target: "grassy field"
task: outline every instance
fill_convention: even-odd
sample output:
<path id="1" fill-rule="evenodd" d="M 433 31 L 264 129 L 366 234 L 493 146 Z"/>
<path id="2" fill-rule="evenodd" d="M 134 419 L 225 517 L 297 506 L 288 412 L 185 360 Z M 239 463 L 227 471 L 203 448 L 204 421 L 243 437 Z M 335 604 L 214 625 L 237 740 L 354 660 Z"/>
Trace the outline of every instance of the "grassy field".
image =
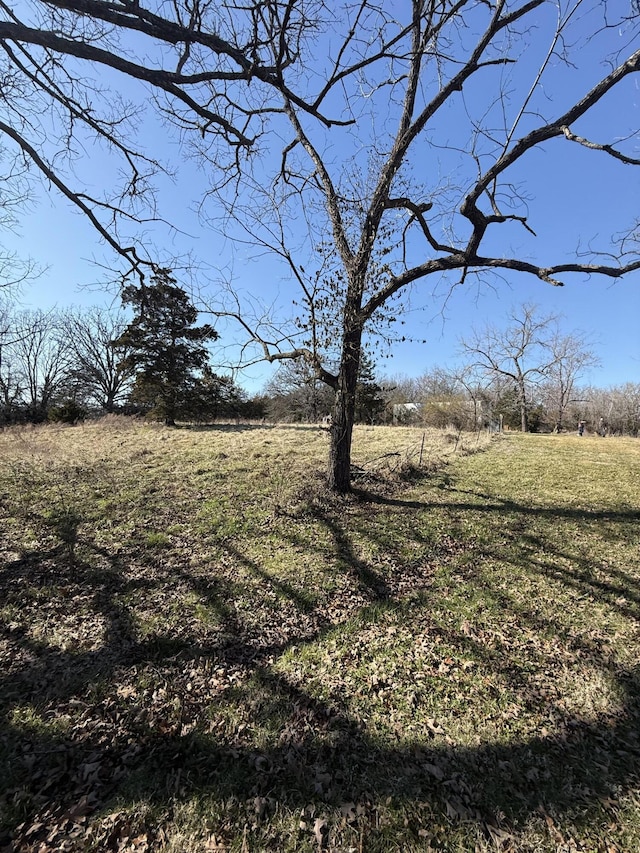
<path id="1" fill-rule="evenodd" d="M 618 853 L 640 850 L 640 441 L 599 437 L 503 435 L 492 439 L 389 427 L 356 430 L 357 493 L 345 499 L 327 495 L 322 486 L 327 433 L 314 427 L 234 427 L 166 429 L 113 418 L 84 426 L 5 430 L 0 437 L 0 849 L 15 851 L 382 851 L 592 851 Z"/>

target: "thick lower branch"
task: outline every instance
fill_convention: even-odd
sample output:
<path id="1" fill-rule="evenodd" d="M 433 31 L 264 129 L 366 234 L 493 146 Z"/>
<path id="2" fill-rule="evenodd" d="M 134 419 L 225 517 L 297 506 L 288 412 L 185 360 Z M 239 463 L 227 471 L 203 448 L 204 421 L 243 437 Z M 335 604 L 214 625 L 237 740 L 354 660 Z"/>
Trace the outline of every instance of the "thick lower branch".
<path id="1" fill-rule="evenodd" d="M 306 348 L 296 348 L 287 352 L 272 353 L 268 351 L 265 344 L 265 360 L 271 363 L 284 360 L 301 359 L 305 361 L 314 371 L 316 378 L 335 390 L 338 388 L 338 377 L 325 369 L 319 361 L 318 357 L 310 350 Z"/>
<path id="2" fill-rule="evenodd" d="M 206 121 L 208 125 L 213 124 L 217 125 L 240 145 L 250 147 L 254 142 L 226 119 L 203 106 L 181 89 L 179 85 L 197 82 L 244 78 L 222 72 L 212 72 L 200 75 L 197 81 L 172 72 L 151 69 L 129 61 L 114 53 L 87 43 L 61 37 L 52 32 L 30 28 L 23 25 L 9 22 L 0 22 L 0 38 L 37 45 L 59 53 L 94 62 L 113 68 L 130 77 L 147 82 L 182 102 L 195 114 Z"/>

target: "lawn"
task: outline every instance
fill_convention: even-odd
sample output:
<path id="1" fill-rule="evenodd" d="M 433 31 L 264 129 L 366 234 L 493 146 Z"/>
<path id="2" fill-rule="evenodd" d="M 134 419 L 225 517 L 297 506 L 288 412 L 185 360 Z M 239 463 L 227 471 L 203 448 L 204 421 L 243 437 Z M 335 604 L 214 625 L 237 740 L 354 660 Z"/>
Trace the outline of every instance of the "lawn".
<path id="1" fill-rule="evenodd" d="M 328 433 L 317 427 L 239 426 L 173 429 L 109 417 L 86 426 L 10 429 L 0 433 L 0 817 L 0 849 L 19 851 L 363 851 L 637 851 L 640 847 L 640 442 L 629 439 L 509 434 L 492 438 L 400 428 L 357 428 L 355 436 L 356 494 L 338 499 L 322 486 Z"/>

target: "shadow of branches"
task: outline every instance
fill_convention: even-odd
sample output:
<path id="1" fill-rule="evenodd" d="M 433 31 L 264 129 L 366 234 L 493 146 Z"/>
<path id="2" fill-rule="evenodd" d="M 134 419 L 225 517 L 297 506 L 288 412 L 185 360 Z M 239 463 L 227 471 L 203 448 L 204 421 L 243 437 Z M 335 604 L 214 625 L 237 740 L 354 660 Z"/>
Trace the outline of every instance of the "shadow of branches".
<path id="1" fill-rule="evenodd" d="M 639 576 L 615 566 L 607 567 L 531 528 L 530 518 L 628 526 L 637 522 L 639 513 L 528 506 L 489 495 L 451 491 L 433 503 L 361 494 L 361 513 L 347 519 L 334 511 L 317 509 L 313 522 L 328 536 L 336 578 L 354 594 L 328 606 L 328 596 L 303 594 L 295 584 L 277 577 L 230 539 L 196 563 L 185 555 L 140 554 L 131 543 L 111 552 L 61 518 L 56 547 L 24 552 L 0 564 L 2 601 L 20 603 L 1 625 L 2 645 L 0 756 L 7 770 L 0 784 L 1 842 L 8 851 L 83 849 L 90 844 L 117 850 L 125 830 L 105 817 L 144 799 L 157 809 L 155 820 L 144 826 L 148 845 L 161 847 L 162 823 L 175 804 L 199 795 L 217 799 L 238 818 L 228 820 L 230 839 L 241 825 L 255 831 L 285 808 L 305 815 L 334 814 L 314 830 L 318 847 L 329 846 L 332 831 L 375 831 L 392 799 L 419 846 L 429 823 L 474 825 L 479 835 L 500 848 L 534 814 L 552 825 L 564 813 L 599 814 L 624 791 L 639 785 L 640 671 L 541 613 L 535 601 L 525 602 L 482 570 L 483 561 L 499 560 L 528 575 L 552 578 L 584 596 L 596 597 L 621 617 L 638 620 Z M 481 588 L 522 635 L 542 637 L 578 668 L 585 659 L 615 686 L 617 703 L 589 717 L 554 705 L 554 727 L 491 743 L 480 730 L 475 742 L 455 742 L 433 721 L 421 731 L 382 737 L 338 680 L 321 688 L 281 662 L 323 644 L 347 623 L 353 632 L 387 612 L 400 624 L 410 624 L 416 613 L 446 607 L 450 588 L 433 580 L 444 565 L 470 597 Z M 486 681 L 507 685 L 517 698 L 521 713 L 551 704 L 521 646 L 486 642 L 481 627 L 454 620 L 429 629 L 462 659 L 471 659 Z M 504 548 L 504 538 L 476 543 L 455 526 L 464 513 L 511 519 L 506 534 L 518 548 Z M 451 516 L 446 536 L 428 538 L 417 519 L 435 510 Z M 243 593 L 241 570 L 256 580 L 263 599 Z M 394 540 L 388 532 L 388 513 L 403 516 L 402 536 Z M 385 563 L 367 557 L 365 545 L 385 552 Z M 429 703 L 428 692 L 415 691 L 413 704 Z M 283 542 L 297 522 L 283 519 Z M 507 734 L 511 708 L 502 708 Z"/>

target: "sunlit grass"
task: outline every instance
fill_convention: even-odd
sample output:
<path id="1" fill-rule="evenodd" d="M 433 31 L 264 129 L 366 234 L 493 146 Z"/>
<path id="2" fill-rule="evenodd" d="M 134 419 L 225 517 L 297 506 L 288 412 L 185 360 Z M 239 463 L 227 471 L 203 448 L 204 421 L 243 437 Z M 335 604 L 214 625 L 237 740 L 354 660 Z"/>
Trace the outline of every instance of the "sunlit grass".
<path id="1" fill-rule="evenodd" d="M 640 653 L 640 443 L 595 437 L 505 435 L 496 439 L 399 428 L 359 428 L 355 435 L 356 495 L 336 498 L 323 489 L 328 433 L 317 427 L 229 427 L 173 430 L 117 419 L 83 426 L 9 430 L 0 434 L 0 476 L 2 633 L 0 700 L 6 720 L 0 755 L 8 770 L 0 789 L 1 826 L 29 844 L 45 836 L 60 848 L 196 850 L 636 850 L 640 845 L 637 661 Z M 67 817 L 83 798 L 82 819 Z"/>

